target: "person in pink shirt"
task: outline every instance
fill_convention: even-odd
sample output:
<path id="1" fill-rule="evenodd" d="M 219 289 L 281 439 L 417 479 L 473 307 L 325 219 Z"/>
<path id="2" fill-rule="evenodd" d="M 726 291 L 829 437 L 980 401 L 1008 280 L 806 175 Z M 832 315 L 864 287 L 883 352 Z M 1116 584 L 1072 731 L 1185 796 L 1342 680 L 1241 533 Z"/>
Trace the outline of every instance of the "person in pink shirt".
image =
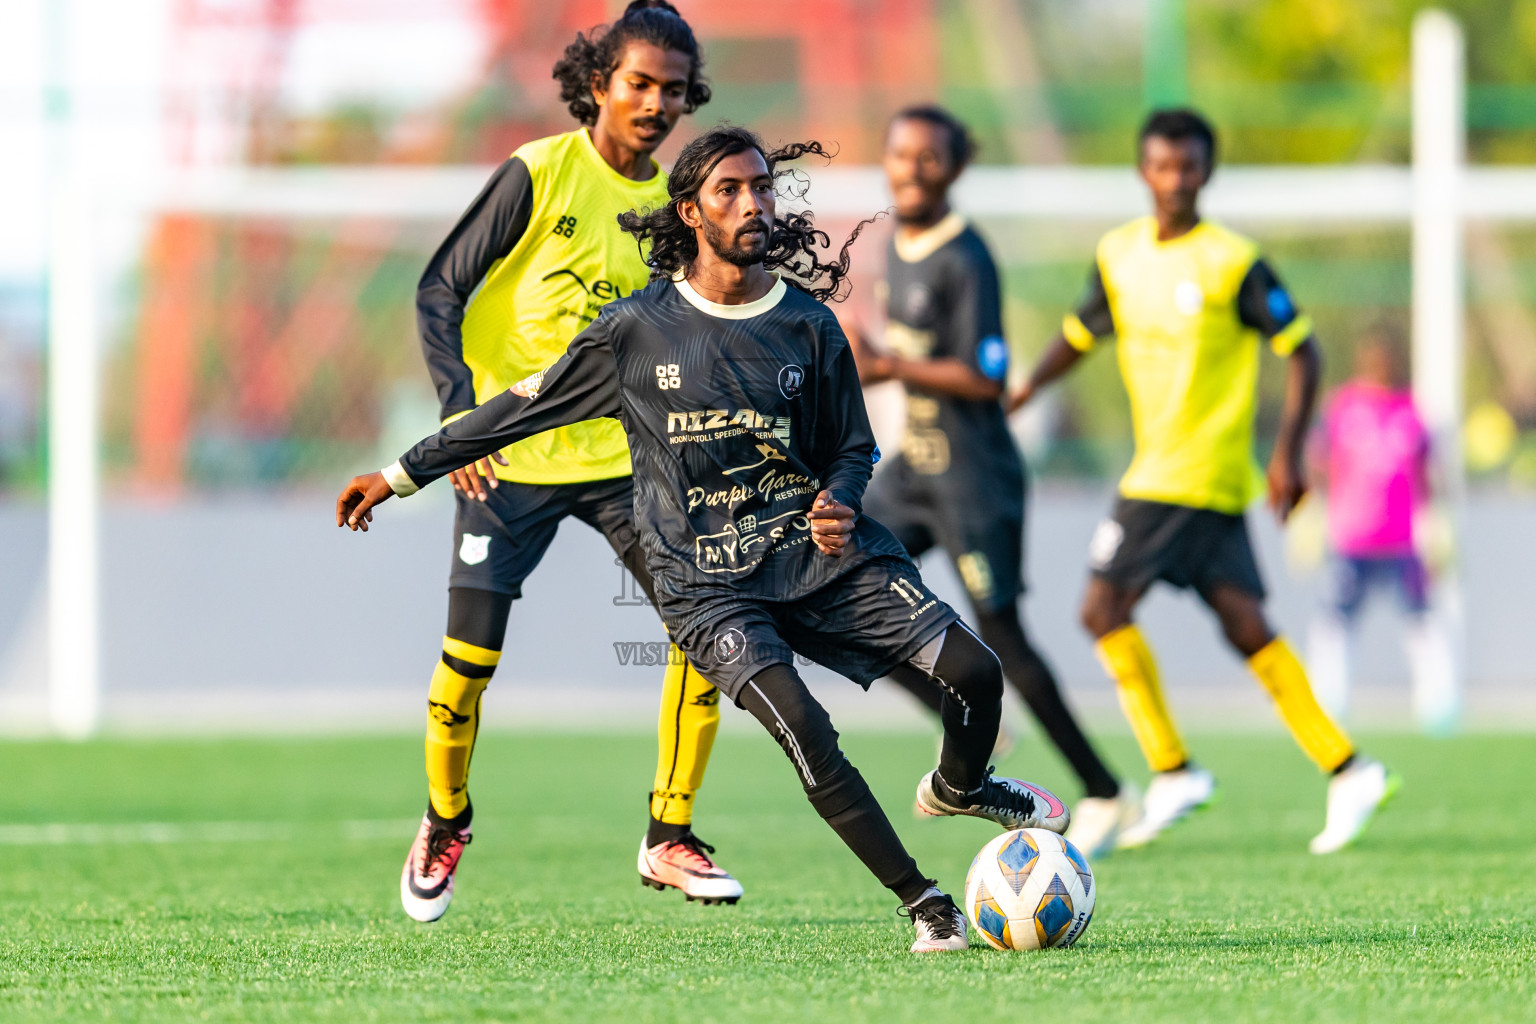
<path id="1" fill-rule="evenodd" d="M 1431 611 L 1428 573 L 1415 541 L 1430 498 L 1430 436 L 1407 388 L 1399 343 L 1390 331 L 1378 328 L 1362 339 L 1355 356 L 1355 376 L 1329 398 L 1313 440 L 1313 465 L 1326 489 L 1328 541 L 1332 554 L 1327 598 L 1311 629 L 1309 657 L 1317 699 L 1331 712 L 1341 716 L 1347 709 L 1351 670 L 1351 640 L 1361 607 L 1373 590 L 1394 590 L 1408 619 L 1404 637 L 1412 677 L 1414 716 L 1424 730 L 1438 735 L 1454 731 L 1461 703 L 1447 633 Z"/>

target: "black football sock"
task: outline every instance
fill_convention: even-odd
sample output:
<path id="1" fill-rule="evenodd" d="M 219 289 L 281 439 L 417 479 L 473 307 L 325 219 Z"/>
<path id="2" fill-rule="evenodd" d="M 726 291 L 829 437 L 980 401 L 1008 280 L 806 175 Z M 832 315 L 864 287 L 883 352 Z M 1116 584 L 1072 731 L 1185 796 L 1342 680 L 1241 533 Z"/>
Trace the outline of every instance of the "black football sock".
<path id="1" fill-rule="evenodd" d="M 662 821 L 651 815 L 646 837 L 646 844 L 649 849 L 661 844 L 678 840 L 691 832 L 691 824 L 673 824 Z"/>
<path id="2" fill-rule="evenodd" d="M 461 830 L 470 825 L 473 817 L 473 805 L 466 796 L 466 806 L 461 813 L 451 818 L 446 818 L 437 812 L 429 799 L 428 803 L 427 812 L 428 817 L 435 825 L 446 826 L 454 830 Z"/>
<path id="3" fill-rule="evenodd" d="M 905 903 L 918 898 L 931 883 L 909 855 L 862 776 L 840 751 L 837 733 L 825 711 L 790 666 L 777 663 L 758 672 L 741 691 L 737 702 L 756 717 L 777 741 L 794 764 L 808 798 L 814 808 L 875 877 Z"/>
<path id="4" fill-rule="evenodd" d="M 1119 794 L 1119 783 L 1099 757 L 1066 704 L 1051 670 L 1027 638 L 1015 608 L 978 613 L 979 635 L 998 657 L 1006 680 L 1012 684 L 1047 735 L 1079 777 L 1088 797 L 1112 798 Z"/>
<path id="5" fill-rule="evenodd" d="M 941 717 L 945 733 L 939 761 L 939 775 L 950 787 L 961 792 L 973 790 L 983 783 L 996 739 L 1001 714 L 1002 672 L 997 657 L 962 623 L 949 626 L 933 672 L 933 680 L 943 693 Z"/>

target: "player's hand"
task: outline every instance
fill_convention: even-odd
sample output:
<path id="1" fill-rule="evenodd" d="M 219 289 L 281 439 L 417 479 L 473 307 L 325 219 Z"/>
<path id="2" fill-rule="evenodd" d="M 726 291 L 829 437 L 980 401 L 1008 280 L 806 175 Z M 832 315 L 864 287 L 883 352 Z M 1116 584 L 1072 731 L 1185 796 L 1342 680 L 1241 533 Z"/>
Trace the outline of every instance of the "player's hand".
<path id="1" fill-rule="evenodd" d="M 489 456 L 449 474 L 449 478 L 455 490 L 463 492 L 466 496 L 475 497 L 482 501 L 487 500 L 486 481 L 492 489 L 500 486 L 492 465 L 492 459 L 503 466 L 508 465 L 508 461 L 499 451 Z"/>
<path id="2" fill-rule="evenodd" d="M 1036 391 L 1033 386 L 1028 380 L 1015 391 L 1007 397 L 1005 404 L 1005 415 L 1011 415 L 1030 401 Z"/>
<path id="3" fill-rule="evenodd" d="M 372 508 L 393 496 L 393 490 L 381 471 L 354 477 L 342 491 L 336 502 L 336 519 L 338 527 L 345 526 L 353 530 L 367 532 L 369 524 L 372 520 Z"/>
<path id="4" fill-rule="evenodd" d="M 1267 503 L 1281 523 L 1285 522 L 1307 492 L 1306 478 L 1299 459 L 1277 449 L 1271 459 L 1267 471 Z"/>
<path id="5" fill-rule="evenodd" d="M 836 500 L 828 490 L 823 490 L 818 495 L 809 514 L 812 540 L 822 553 L 839 558 L 855 526 L 856 514 L 852 508 Z"/>
<path id="6" fill-rule="evenodd" d="M 891 356 L 872 347 L 857 329 L 845 330 L 862 383 L 867 384 L 881 383 L 892 378 L 895 363 Z"/>
<path id="7" fill-rule="evenodd" d="M 1414 547 L 1432 578 L 1440 578 L 1456 561 L 1456 538 L 1453 519 L 1448 509 L 1441 502 L 1436 502 L 1418 511 L 1413 520 L 1413 533 Z"/>

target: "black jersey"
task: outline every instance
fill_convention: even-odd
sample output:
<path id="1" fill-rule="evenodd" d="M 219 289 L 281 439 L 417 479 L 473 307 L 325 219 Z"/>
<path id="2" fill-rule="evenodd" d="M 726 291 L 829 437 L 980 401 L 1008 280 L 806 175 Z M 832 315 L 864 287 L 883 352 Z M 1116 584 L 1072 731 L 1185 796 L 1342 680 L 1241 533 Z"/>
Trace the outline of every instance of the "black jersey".
<path id="1" fill-rule="evenodd" d="M 704 300 L 685 282 L 662 281 L 609 305 L 552 366 L 484 404 L 410 450 L 397 467 L 418 487 L 514 441 L 560 425 L 603 416 L 617 417 L 625 428 L 634 464 L 636 518 L 661 609 L 674 628 L 686 622 L 688 597 L 725 590 L 749 600 L 789 601 L 804 596 L 874 556 L 903 552 L 890 532 L 862 516 L 841 558 L 824 555 L 810 541 L 808 511 L 822 488 L 857 510 L 878 456 L 848 343 L 830 309 L 782 281 L 756 302 L 729 307 Z"/>
<path id="2" fill-rule="evenodd" d="M 887 344 L 897 355 L 912 359 L 957 358 L 988 379 L 1003 382 L 1008 371 L 1008 348 L 1003 336 L 998 270 L 982 237 L 954 213 L 913 240 L 892 239 L 887 256 Z M 978 502 L 994 507 L 1019 504 L 1024 471 L 999 401 L 974 401 L 926 392 L 907 386 L 907 425 L 900 460 L 890 471 L 899 472 L 911 487 L 940 490 L 965 503 Z"/>

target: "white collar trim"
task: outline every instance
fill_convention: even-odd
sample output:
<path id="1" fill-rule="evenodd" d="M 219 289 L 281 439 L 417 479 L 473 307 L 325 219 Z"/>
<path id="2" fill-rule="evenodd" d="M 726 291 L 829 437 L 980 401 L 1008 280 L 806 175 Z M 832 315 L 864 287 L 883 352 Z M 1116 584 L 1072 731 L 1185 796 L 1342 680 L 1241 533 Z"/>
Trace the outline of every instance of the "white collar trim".
<path id="1" fill-rule="evenodd" d="M 765 313 L 775 307 L 787 293 L 788 287 L 782 278 L 775 274 L 776 282 L 769 292 L 759 299 L 743 304 L 721 304 L 704 298 L 684 279 L 674 276 L 674 285 L 685 300 L 704 313 L 723 319 L 736 320 L 749 319 Z"/>
<path id="2" fill-rule="evenodd" d="M 915 263 L 926 259 L 965 230 L 967 223 L 959 213 L 952 211 L 937 223 L 914 237 L 904 239 L 899 230 L 894 239 L 894 248 L 898 258 L 907 263 Z"/>

